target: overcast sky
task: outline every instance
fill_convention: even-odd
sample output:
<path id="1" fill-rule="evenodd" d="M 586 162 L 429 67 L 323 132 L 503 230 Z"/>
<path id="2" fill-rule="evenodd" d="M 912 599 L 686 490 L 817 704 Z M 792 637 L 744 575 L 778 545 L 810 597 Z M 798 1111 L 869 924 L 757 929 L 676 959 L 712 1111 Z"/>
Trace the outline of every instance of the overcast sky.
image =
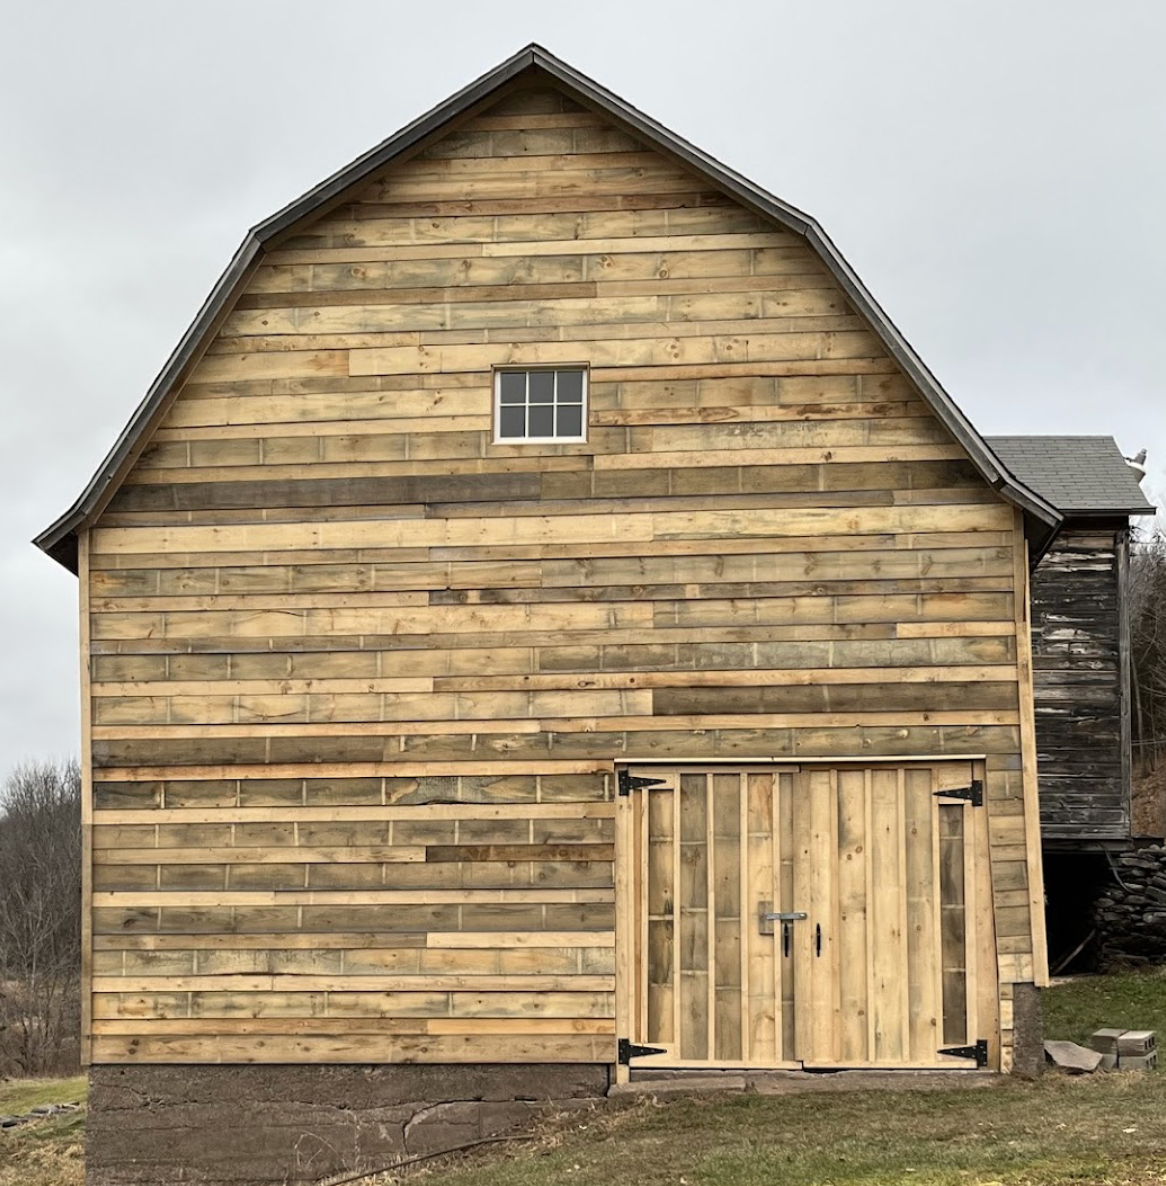
<path id="1" fill-rule="evenodd" d="M 1166 319 L 1166 104 L 1161 77 L 1166 18 L 1164 0 L 848 0 L 844 2 L 589 0 L 584 5 L 446 0 L 424 4 L 283 0 L 84 2 L 0 0 L 0 778 L 19 760 L 77 751 L 76 580 L 27 542 L 70 504 L 95 469 L 249 227 L 533 39 L 715 156 L 819 219 L 891 316 L 982 432 L 1113 433 L 1126 453 L 1149 449 L 1148 490 L 1166 502 L 1166 396 L 1160 356 Z"/>

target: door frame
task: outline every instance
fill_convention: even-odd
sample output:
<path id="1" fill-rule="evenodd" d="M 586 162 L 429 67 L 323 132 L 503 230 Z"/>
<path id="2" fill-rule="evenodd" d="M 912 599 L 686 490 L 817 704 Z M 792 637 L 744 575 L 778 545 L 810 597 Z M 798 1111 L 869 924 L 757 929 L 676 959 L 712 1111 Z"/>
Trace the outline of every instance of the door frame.
<path id="1" fill-rule="evenodd" d="M 647 871 L 637 839 L 646 827 L 647 795 L 619 794 L 620 772 L 647 771 L 653 768 L 677 774 L 721 768 L 726 772 L 796 772 L 806 768 L 869 769 L 873 766 L 936 767 L 953 764 L 971 765 L 974 778 L 985 780 L 985 755 L 854 756 L 841 758 L 668 760 L 663 758 L 613 761 L 613 782 L 617 788 L 615 820 L 615 1007 L 617 1039 L 637 1040 L 638 994 L 644 981 L 640 972 L 646 953 L 647 915 L 639 910 Z M 978 1021 L 978 1034 L 989 1042 L 988 1067 L 1000 1066 L 1000 1003 L 987 810 L 969 811 L 967 818 L 972 828 L 967 865 L 968 889 L 980 907 L 974 913 L 975 930 L 966 947 L 975 964 L 968 968 L 968 1022 Z M 807 1069 L 802 1061 L 759 1064 L 755 1060 L 686 1062 L 662 1056 L 658 1058 L 637 1057 L 635 1069 L 756 1069 L 760 1070 Z M 617 1055 L 615 1082 L 627 1083 L 632 1068 Z M 954 1059 L 949 1066 L 954 1071 L 973 1069 Z M 929 1064 L 928 1069 L 948 1069 L 947 1063 Z M 878 1070 L 921 1068 L 904 1064 L 901 1068 L 880 1066 Z M 820 1070 L 845 1068 L 810 1064 Z"/>

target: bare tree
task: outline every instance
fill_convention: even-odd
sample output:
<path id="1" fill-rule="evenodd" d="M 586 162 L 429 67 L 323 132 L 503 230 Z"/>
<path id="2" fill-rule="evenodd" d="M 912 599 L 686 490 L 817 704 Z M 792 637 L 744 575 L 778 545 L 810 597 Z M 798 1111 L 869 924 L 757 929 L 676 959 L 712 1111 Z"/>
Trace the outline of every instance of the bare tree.
<path id="1" fill-rule="evenodd" d="M 45 1074 L 75 1064 L 78 1057 L 81 881 L 80 773 L 76 761 L 33 763 L 16 768 L 0 790 L 0 1072 L 6 1068 L 24 1075 Z"/>
<path id="2" fill-rule="evenodd" d="M 1133 543 L 1130 556 L 1129 585 L 1129 606 L 1132 673 L 1133 793 L 1132 805 L 1135 835 L 1160 837 L 1166 834 L 1166 533 L 1159 527 Z"/>
<path id="3" fill-rule="evenodd" d="M 1131 644 L 1134 682 L 1134 732 L 1136 740 L 1144 747 L 1154 748 L 1166 741 L 1166 534 L 1160 529 L 1152 535 L 1134 544 L 1131 555 L 1129 588 Z"/>

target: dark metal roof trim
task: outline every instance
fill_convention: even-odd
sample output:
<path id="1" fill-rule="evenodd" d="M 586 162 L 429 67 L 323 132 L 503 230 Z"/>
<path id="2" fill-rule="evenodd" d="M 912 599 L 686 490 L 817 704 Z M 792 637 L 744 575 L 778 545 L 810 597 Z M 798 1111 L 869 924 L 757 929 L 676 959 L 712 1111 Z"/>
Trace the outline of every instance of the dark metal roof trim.
<path id="1" fill-rule="evenodd" d="M 71 508 L 33 541 L 39 548 L 75 571 L 75 533 L 94 515 L 110 485 L 192 362 L 200 356 L 214 322 L 224 314 L 266 243 L 322 210 L 348 190 L 528 69 L 540 69 L 665 152 L 690 165 L 743 204 L 803 236 L 814 247 L 860 314 L 868 321 L 893 358 L 918 387 L 955 439 L 964 447 L 986 481 L 1035 520 L 1054 531 L 1062 517 L 1051 504 L 1013 478 L 887 316 L 816 221 L 720 163 L 536 44 L 530 44 L 251 230 L 91 481 Z"/>

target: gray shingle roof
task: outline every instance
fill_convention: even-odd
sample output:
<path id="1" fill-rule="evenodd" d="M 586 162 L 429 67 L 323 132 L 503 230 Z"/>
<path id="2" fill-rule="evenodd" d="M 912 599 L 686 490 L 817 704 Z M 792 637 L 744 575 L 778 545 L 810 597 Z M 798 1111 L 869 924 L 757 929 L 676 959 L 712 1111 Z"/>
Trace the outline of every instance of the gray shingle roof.
<path id="1" fill-rule="evenodd" d="M 1140 488 L 1137 471 L 1127 464 L 1115 440 L 1108 436 L 1034 436 L 990 436 L 985 438 L 997 457 L 1019 481 L 1042 496 L 1064 513 L 1152 514 L 1155 510 Z"/>

